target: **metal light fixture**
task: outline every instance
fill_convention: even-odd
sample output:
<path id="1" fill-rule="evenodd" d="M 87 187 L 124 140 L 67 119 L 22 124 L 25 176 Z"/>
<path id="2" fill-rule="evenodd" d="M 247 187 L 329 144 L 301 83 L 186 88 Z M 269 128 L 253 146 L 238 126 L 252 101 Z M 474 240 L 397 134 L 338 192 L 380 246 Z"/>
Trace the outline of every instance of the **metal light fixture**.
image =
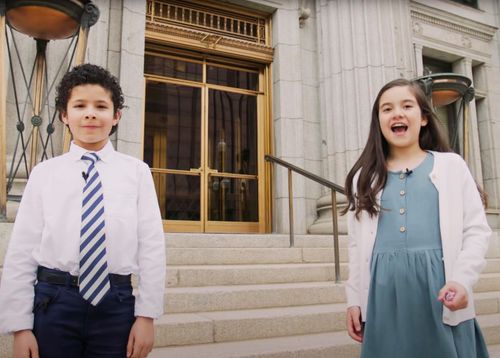
<path id="1" fill-rule="evenodd" d="M 99 17 L 99 9 L 89 0 L 0 0 L 0 48 L 6 48 L 9 60 L 10 77 L 17 111 L 17 137 L 6 186 L 3 179 L 5 176 L 0 169 L 0 218 L 6 215 L 6 199 L 20 168 L 28 177 L 35 164 L 54 155 L 52 136 L 55 130 L 54 121 L 57 117 L 56 111 L 50 113 L 48 101 L 49 94 L 54 87 L 56 79 L 66 62 L 67 70 L 72 66 L 84 62 L 89 28 L 95 24 Z M 46 51 L 49 41 L 72 38 L 66 52 L 61 60 L 56 74 L 50 84 L 47 72 Z M 36 56 L 30 73 L 24 69 L 16 41 L 15 32 L 32 37 L 36 43 Z M 6 93 L 0 95 L 0 133 L 5 130 L 6 124 Z M 0 83 L 7 83 L 7 78 L 2 57 L 0 61 Z M 0 166 L 5 167 L 5 140 L 0 145 Z M 25 120 L 24 109 L 20 105 L 23 101 L 32 108 L 31 117 Z M 63 137 L 63 150 L 68 149 L 70 136 L 66 128 Z M 26 99 L 20 99 L 20 87 L 23 82 L 26 90 Z M 22 76 L 15 76 L 13 66 L 16 59 Z M 8 195 L 10 200 L 20 200 L 18 196 Z M 48 116 L 44 119 L 44 110 L 46 105 Z"/>
<path id="2" fill-rule="evenodd" d="M 8 25 L 20 32 L 37 39 L 50 40 L 70 38 L 75 35 L 80 25 L 80 21 L 85 5 L 88 1 L 69 1 L 57 0 L 53 1 L 31 0 L 6 0 L 6 17 Z"/>
<path id="3" fill-rule="evenodd" d="M 466 98 L 469 103 L 474 97 L 474 88 L 470 86 L 472 82 L 468 77 L 453 73 L 438 73 L 420 77 L 416 79 L 422 83 L 426 95 L 431 95 L 433 107 L 439 107 L 451 104 L 461 98 Z"/>
<path id="4" fill-rule="evenodd" d="M 426 95 L 431 99 L 432 105 L 436 108 L 449 105 L 460 100 L 462 101 L 459 110 L 461 109 L 463 113 L 463 157 L 467 162 L 469 158 L 469 112 L 468 103 L 474 98 L 475 92 L 473 87 L 471 86 L 472 82 L 468 77 L 453 73 L 439 73 L 422 76 L 414 79 L 421 83 L 423 89 Z M 457 121 L 459 117 L 457 113 L 456 117 Z"/>

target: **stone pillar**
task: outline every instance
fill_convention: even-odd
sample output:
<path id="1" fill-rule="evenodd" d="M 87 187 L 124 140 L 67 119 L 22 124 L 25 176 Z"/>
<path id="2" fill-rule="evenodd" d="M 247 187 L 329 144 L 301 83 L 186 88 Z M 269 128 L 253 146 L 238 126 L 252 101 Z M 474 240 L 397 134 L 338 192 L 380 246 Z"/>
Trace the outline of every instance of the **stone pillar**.
<path id="1" fill-rule="evenodd" d="M 127 0 L 123 0 L 121 11 L 121 33 L 118 33 L 115 28 L 111 38 L 120 39 L 119 78 L 123 90 L 126 108 L 124 108 L 117 132 L 117 140 L 116 146 L 119 151 L 138 158 L 142 158 L 143 148 L 143 119 L 144 75 L 143 76 L 145 39 L 146 1 Z M 112 15 L 116 16 L 118 1 L 112 0 L 111 5 Z M 116 45 L 108 47 L 114 52 L 119 51 Z M 116 58 L 113 58 L 111 62 L 116 69 Z"/>
<path id="2" fill-rule="evenodd" d="M 328 179 L 343 186 L 347 173 L 359 156 L 365 144 L 371 118 L 371 107 L 378 91 L 385 83 L 399 77 L 410 78 L 414 77 L 414 57 L 410 32 L 410 15 L 407 1 L 394 0 L 354 1 L 342 1 L 316 0 L 316 7 L 318 22 L 318 35 L 320 98 L 320 115 L 322 131 L 322 152 L 323 172 Z M 329 201 L 330 193 L 325 193 L 325 197 L 318 200 L 318 207 L 324 207 L 324 203 Z M 316 222 L 309 230 L 316 231 Z"/>
<path id="3" fill-rule="evenodd" d="M 468 165 L 474 177 L 478 183 L 482 184 L 483 180 L 482 171 L 479 140 L 477 112 L 475 98 L 469 104 L 469 129 L 468 127 L 469 135 L 469 154 Z M 453 64 L 453 70 L 455 73 L 459 73 L 467 77 L 472 80 L 472 87 L 474 83 L 472 67 L 472 60 L 469 58 L 465 58 L 458 61 Z"/>
<path id="4" fill-rule="evenodd" d="M 423 47 L 421 44 L 415 43 L 414 44 L 415 63 L 416 65 L 416 77 L 423 76 L 424 72 L 423 59 Z"/>
<path id="5" fill-rule="evenodd" d="M 275 155 L 280 158 L 304 169 L 304 121 L 302 77 L 301 60 L 299 10 L 297 1 L 293 0 L 287 2 L 273 14 L 273 42 L 275 50 L 275 59 L 273 69 L 273 100 Z M 274 220 L 273 226 L 276 232 L 283 233 L 289 232 L 288 203 L 288 177 L 287 170 L 282 167 L 276 166 L 275 171 L 275 211 L 273 216 Z M 305 218 L 305 178 L 297 174 L 293 175 L 294 218 Z M 293 231 L 297 234 L 305 233 L 305 220 L 295 220 Z M 302 25 L 305 26 L 309 20 Z"/>

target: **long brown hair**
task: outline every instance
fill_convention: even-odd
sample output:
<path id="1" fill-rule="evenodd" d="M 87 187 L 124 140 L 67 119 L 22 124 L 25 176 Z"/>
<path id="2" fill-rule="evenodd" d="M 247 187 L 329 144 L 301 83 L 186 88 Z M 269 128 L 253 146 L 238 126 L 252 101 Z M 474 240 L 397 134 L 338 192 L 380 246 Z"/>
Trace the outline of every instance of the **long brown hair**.
<path id="1" fill-rule="evenodd" d="M 421 127 L 419 135 L 419 144 L 421 149 L 443 152 L 448 152 L 452 151 L 443 133 L 436 115 L 418 82 L 401 79 L 396 79 L 383 86 L 377 96 L 373 106 L 369 133 L 366 145 L 361 155 L 347 175 L 345 187 L 348 204 L 343 214 L 349 211 L 355 211 L 355 215 L 358 219 L 362 210 L 366 210 L 371 218 L 379 213 L 380 207 L 376 200 L 376 196 L 385 185 L 387 178 L 387 157 L 389 153 L 389 146 L 381 131 L 378 113 L 380 98 L 386 91 L 394 87 L 408 87 L 415 97 L 422 114 L 428 121 L 426 126 Z M 354 176 L 359 171 L 355 196 L 352 188 Z"/>

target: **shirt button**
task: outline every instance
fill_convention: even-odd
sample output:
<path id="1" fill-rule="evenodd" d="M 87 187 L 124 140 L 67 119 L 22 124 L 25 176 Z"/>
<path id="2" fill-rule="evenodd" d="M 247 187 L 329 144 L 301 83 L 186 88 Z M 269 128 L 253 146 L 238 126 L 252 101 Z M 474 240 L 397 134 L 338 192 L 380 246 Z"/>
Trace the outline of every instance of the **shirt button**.
<path id="1" fill-rule="evenodd" d="M 404 196 L 405 194 L 405 190 L 401 190 L 400 193 L 401 196 Z"/>
<path id="2" fill-rule="evenodd" d="M 401 179 L 405 179 L 405 174 L 403 173 L 401 173 L 399 177 Z"/>
<path id="3" fill-rule="evenodd" d="M 405 209 L 404 208 L 400 208 L 399 211 L 399 212 L 402 216 L 405 212 Z"/>
<path id="4" fill-rule="evenodd" d="M 403 226 L 400 227 L 400 232 L 403 233 L 406 231 L 406 228 Z"/>

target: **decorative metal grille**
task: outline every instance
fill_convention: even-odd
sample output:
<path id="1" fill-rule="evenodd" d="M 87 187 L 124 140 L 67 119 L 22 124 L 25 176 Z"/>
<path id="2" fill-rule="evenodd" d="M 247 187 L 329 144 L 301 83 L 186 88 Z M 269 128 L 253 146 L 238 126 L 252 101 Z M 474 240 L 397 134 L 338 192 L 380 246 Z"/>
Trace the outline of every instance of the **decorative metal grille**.
<path id="1" fill-rule="evenodd" d="M 216 33 L 225 37 L 235 38 L 246 41 L 259 44 L 266 45 L 266 19 L 263 17 L 244 15 L 236 12 L 226 11 L 218 11 L 216 9 L 182 1 L 168 0 L 148 0 L 146 19 L 153 24 L 168 24 L 180 26 L 211 33 Z"/>

